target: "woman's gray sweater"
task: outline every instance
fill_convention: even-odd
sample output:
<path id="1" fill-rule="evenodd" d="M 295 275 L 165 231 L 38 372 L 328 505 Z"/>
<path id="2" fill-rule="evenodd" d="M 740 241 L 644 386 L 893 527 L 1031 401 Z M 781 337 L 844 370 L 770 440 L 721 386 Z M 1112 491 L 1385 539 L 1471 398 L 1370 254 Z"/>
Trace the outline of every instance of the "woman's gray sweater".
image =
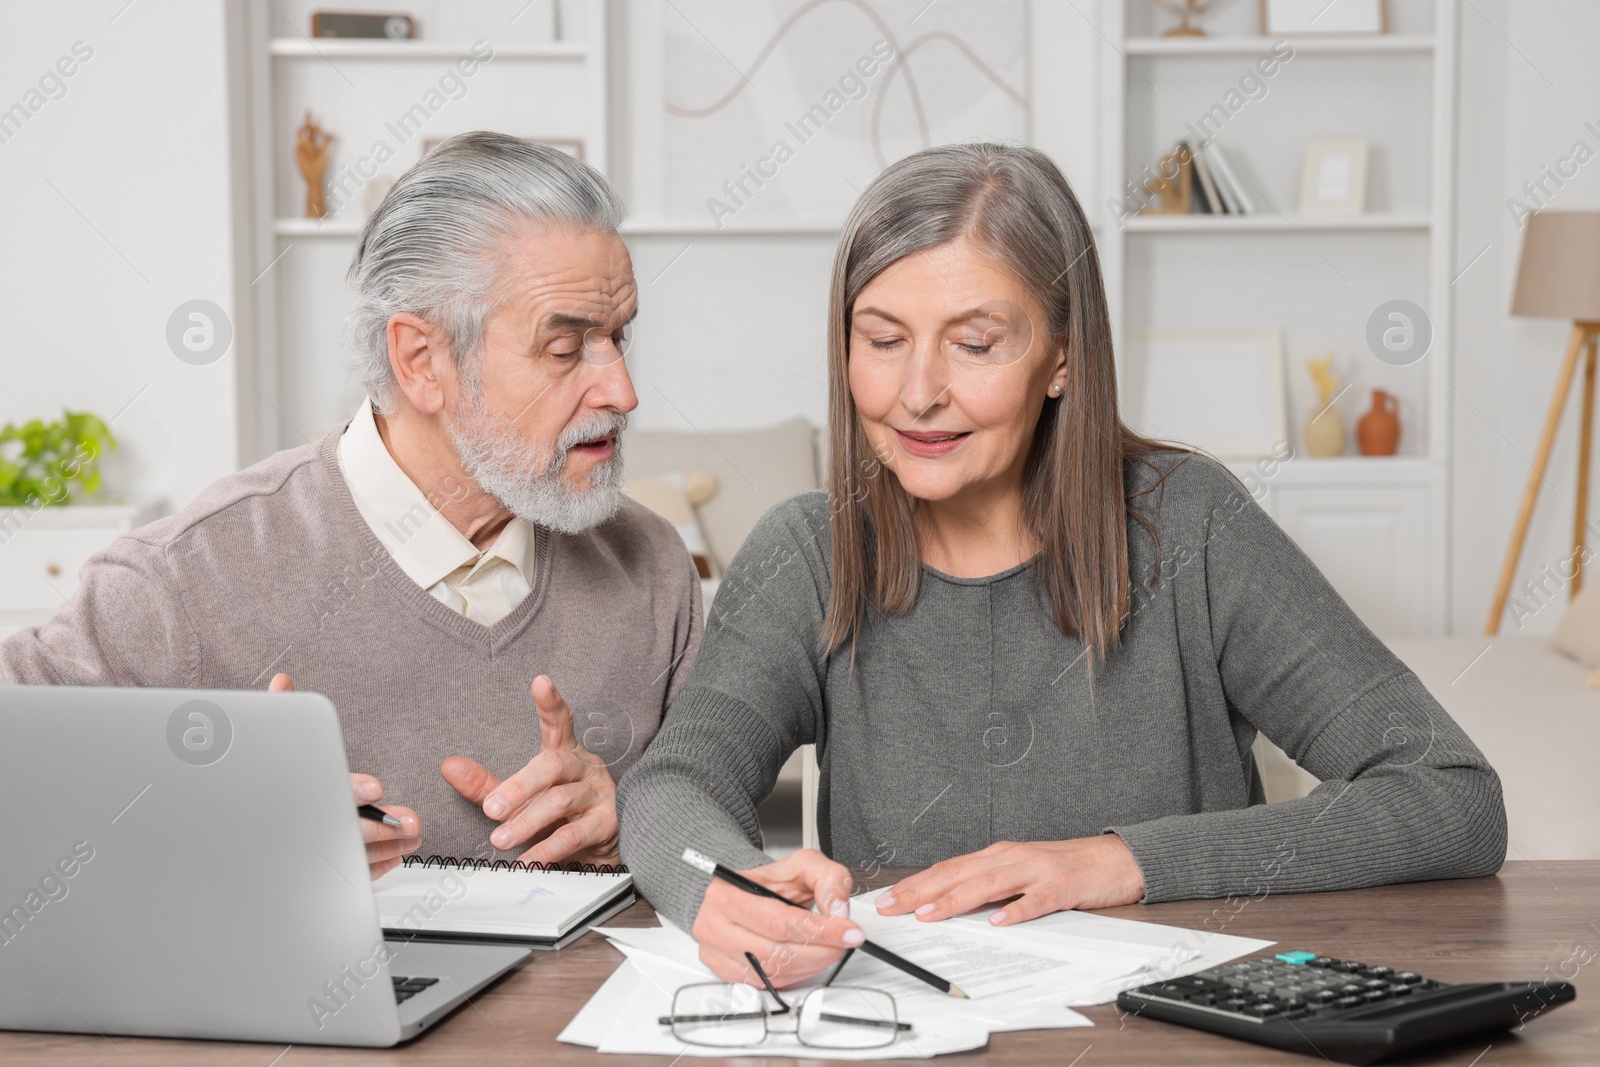
<path id="1" fill-rule="evenodd" d="M 680 861 L 689 845 L 739 870 L 765 863 L 756 812 L 795 747 L 815 742 L 821 770 L 818 821 L 823 851 L 849 866 L 918 867 L 1004 841 L 1055 840 L 1117 832 L 1143 871 L 1147 901 L 1341 889 L 1404 881 L 1489 875 L 1501 866 L 1507 844 L 1501 782 L 1484 757 L 1417 679 L 1356 616 L 1312 563 L 1226 470 L 1206 457 L 1152 456 L 1165 482 L 1134 502 L 1159 530 L 1159 553 L 1139 523 L 1128 521 L 1133 600 L 1118 648 L 1091 673 L 1082 643 L 1056 628 L 1026 564 L 983 579 L 955 579 L 924 566 L 919 598 L 908 614 L 870 617 L 855 653 L 821 654 L 819 637 L 830 591 L 829 501 L 823 492 L 804 493 L 772 508 L 746 540 L 721 584 L 697 661 L 651 746 L 620 784 L 621 849 L 644 894 L 675 923 L 691 926 L 708 879 Z M 1266 806 L 1250 747 L 1259 729 L 1322 782 L 1308 797 Z M 1135 462 L 1126 471 L 1130 491 L 1157 480 L 1151 466 Z"/>

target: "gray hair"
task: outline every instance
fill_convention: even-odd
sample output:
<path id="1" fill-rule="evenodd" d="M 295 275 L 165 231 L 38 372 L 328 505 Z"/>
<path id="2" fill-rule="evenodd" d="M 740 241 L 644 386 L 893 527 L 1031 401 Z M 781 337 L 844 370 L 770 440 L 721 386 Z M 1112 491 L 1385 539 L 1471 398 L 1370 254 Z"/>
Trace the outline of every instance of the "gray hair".
<path id="1" fill-rule="evenodd" d="M 830 652 L 857 638 L 874 614 L 904 614 L 918 601 L 921 578 L 917 507 L 895 478 L 877 477 L 882 464 L 873 451 L 849 386 L 850 318 L 856 298 L 880 272 L 908 256 L 964 238 L 1017 279 L 1039 304 L 1051 353 L 1064 354 L 1064 391 L 1058 396 L 1031 398 L 1040 407 L 1023 474 L 1023 516 L 1042 548 L 1033 574 L 1059 630 L 1080 640 L 1088 651 L 1090 670 L 1117 646 L 1131 600 L 1129 522 L 1138 522 L 1155 542 L 1154 560 L 1162 559 L 1155 526 L 1125 499 L 1125 469 L 1168 447 L 1137 434 L 1120 420 L 1110 320 L 1093 234 L 1079 202 L 1055 163 L 1037 148 L 976 142 L 932 147 L 890 164 L 867 187 L 844 225 L 834 261 L 828 323 L 831 592 L 823 628 L 823 647 Z"/>
<path id="2" fill-rule="evenodd" d="M 1040 303 L 1047 317 L 1046 334 L 1054 344 L 1068 341 L 1074 314 L 1091 315 L 1087 326 L 1095 344 L 1109 346 L 1109 323 L 1103 318 L 1104 296 L 1090 225 L 1075 196 L 1052 159 L 1036 148 L 1014 144 L 977 142 L 935 146 L 906 157 L 882 171 L 856 203 L 842 232 L 834 267 L 842 309 L 848 309 L 862 290 L 884 269 L 906 257 L 966 237 L 1011 271 Z M 1073 270 L 1087 258 L 1086 270 Z"/>
<path id="3" fill-rule="evenodd" d="M 458 371 L 472 388 L 486 323 L 507 296 L 498 287 L 502 248 L 532 222 L 566 224 L 607 233 L 617 233 L 625 209 L 601 173 L 562 151 L 537 142 L 481 130 L 446 139 L 401 177 L 363 226 L 347 277 L 356 294 L 345 324 L 367 394 L 380 414 L 394 412 L 396 383 L 388 356 L 387 325 L 393 314 L 411 313 L 443 329 Z"/>

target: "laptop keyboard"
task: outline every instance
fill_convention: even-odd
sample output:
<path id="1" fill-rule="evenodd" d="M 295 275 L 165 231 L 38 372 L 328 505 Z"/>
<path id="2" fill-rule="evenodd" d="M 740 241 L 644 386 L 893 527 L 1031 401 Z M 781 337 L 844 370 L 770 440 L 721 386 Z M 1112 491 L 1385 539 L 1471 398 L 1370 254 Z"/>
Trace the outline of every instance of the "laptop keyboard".
<path id="1" fill-rule="evenodd" d="M 440 979 L 429 977 L 413 977 L 391 976 L 397 1004 L 403 1002 L 437 983 Z"/>

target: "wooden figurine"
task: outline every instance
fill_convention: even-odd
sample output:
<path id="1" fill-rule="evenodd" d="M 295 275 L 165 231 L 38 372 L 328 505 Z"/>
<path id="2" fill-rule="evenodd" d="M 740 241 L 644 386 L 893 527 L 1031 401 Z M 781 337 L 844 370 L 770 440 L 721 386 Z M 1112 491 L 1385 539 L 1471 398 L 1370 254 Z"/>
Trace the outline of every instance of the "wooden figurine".
<path id="1" fill-rule="evenodd" d="M 1339 412 L 1332 405 L 1340 390 L 1340 384 L 1333 367 L 1335 353 L 1330 349 L 1321 359 L 1306 359 L 1306 365 L 1315 385 L 1318 396 L 1317 403 L 1310 413 L 1304 432 L 1305 443 L 1308 455 L 1315 457 L 1330 457 L 1342 454 L 1346 441 L 1346 428 Z"/>
<path id="2" fill-rule="evenodd" d="M 1156 175 L 1144 182 L 1144 189 L 1154 197 L 1159 198 L 1159 204 L 1146 207 L 1139 213 L 1156 215 L 1189 214 L 1191 207 L 1192 173 L 1192 159 L 1186 146 L 1180 145 L 1161 160 L 1156 169 Z"/>
<path id="3" fill-rule="evenodd" d="M 324 184 L 328 162 L 328 147 L 335 138 L 312 121 L 311 112 L 307 110 L 303 124 L 296 130 L 296 162 L 301 175 L 307 184 L 305 213 L 307 218 L 322 219 L 327 213 Z"/>
<path id="4" fill-rule="evenodd" d="M 1191 18 L 1198 19 L 1215 0 L 1156 0 L 1157 4 L 1169 12 L 1179 16 L 1180 20 L 1179 24 L 1163 33 L 1163 37 L 1189 37 L 1206 36 L 1205 31 L 1192 23 Z"/>

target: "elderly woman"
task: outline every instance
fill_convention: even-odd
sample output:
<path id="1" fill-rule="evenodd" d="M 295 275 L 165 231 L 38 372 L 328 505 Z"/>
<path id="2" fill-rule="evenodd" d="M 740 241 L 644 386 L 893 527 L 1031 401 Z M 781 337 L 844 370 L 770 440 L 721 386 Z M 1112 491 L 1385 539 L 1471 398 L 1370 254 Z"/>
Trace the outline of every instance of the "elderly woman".
<path id="1" fill-rule="evenodd" d="M 848 919 L 849 866 L 926 867 L 879 898 L 879 910 L 934 921 L 1004 900 L 992 922 L 1008 926 L 1054 910 L 1271 891 L 1302 892 L 1494 873 L 1504 858 L 1507 826 L 1498 776 L 1420 682 L 1368 629 L 1227 470 L 1203 455 L 1140 437 L 1120 422 L 1107 307 L 1089 226 L 1064 177 L 1035 149 L 977 144 L 927 149 L 886 169 L 860 199 L 840 237 L 830 293 L 830 488 L 784 501 L 761 519 L 723 581 L 699 657 L 650 749 L 620 784 L 621 851 L 652 902 L 699 939 L 703 961 L 723 979 L 756 982 L 745 951 L 788 985 L 819 972 L 862 935 Z M 791 752 L 815 743 L 821 768 L 818 820 L 822 847 L 775 863 L 762 853 L 756 811 Z M 1250 748 L 1259 730 L 1323 783 L 1304 798 L 1267 806 Z M 708 878 L 679 859 L 689 845 L 818 911 L 809 917 Z"/>

